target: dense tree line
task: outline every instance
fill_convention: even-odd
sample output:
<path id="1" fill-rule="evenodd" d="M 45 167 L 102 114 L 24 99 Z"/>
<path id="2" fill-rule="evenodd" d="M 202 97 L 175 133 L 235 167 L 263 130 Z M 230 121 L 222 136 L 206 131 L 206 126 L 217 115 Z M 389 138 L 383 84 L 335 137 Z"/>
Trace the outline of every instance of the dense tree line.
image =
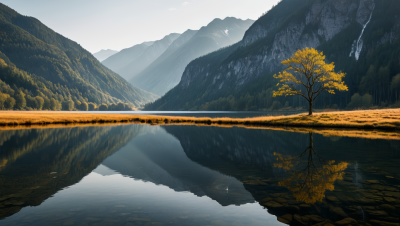
<path id="1" fill-rule="evenodd" d="M 68 89 L 66 86 L 54 85 L 50 82 L 41 80 L 39 77 L 27 73 L 17 68 L 12 64 L 8 64 L 2 59 L 0 59 L 0 109 L 5 110 L 10 110 L 14 109 L 19 110 L 73 110 L 90 111 L 98 110 L 97 104 L 88 101 L 88 98 L 84 98 L 76 89 Z M 118 111 L 125 110 L 131 110 L 135 106 L 130 103 L 119 103 L 110 104 L 112 110 Z"/>

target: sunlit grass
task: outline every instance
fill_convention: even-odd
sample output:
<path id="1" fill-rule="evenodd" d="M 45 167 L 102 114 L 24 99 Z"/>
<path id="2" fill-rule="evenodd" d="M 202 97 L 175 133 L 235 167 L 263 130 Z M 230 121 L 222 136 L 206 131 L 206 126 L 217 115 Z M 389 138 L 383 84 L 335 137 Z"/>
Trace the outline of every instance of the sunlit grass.
<path id="1" fill-rule="evenodd" d="M 23 127 L 36 128 L 46 126 L 57 127 L 93 124 L 98 125 L 128 123 L 144 123 L 154 125 L 168 125 L 172 124 L 212 126 L 258 128 L 264 128 L 304 132 L 311 130 L 314 132 L 331 136 L 342 136 L 387 139 L 400 139 L 400 109 L 387 109 L 383 110 L 344 111 L 316 113 L 312 116 L 302 114 L 287 116 L 269 116 L 249 118 L 220 118 L 171 116 L 149 115 L 100 114 L 93 113 L 41 112 L 30 112 L 0 111 L 0 129 L 14 129 Z M 391 133 L 382 131 L 392 131 Z"/>

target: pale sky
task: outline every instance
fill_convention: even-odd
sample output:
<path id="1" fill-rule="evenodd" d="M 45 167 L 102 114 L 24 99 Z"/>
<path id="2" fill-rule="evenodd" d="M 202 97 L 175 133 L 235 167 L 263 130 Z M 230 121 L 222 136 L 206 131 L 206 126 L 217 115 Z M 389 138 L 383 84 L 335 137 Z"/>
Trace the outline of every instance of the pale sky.
<path id="1" fill-rule="evenodd" d="M 93 53 L 106 49 L 120 50 L 147 41 L 157 40 L 171 33 L 182 33 L 188 29 L 196 30 L 217 18 L 234 17 L 242 19 L 251 19 L 256 20 L 280 0 L 0 0 L 0 2 L 12 8 L 21 14 L 34 17 L 38 19 L 47 26 L 66 37 L 77 42 L 86 49 Z"/>

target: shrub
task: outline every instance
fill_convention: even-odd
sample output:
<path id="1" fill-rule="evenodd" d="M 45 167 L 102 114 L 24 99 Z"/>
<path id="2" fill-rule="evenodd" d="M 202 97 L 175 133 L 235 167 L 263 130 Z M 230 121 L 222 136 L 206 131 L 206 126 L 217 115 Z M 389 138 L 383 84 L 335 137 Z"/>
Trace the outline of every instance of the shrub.
<path id="1" fill-rule="evenodd" d="M 99 111 L 107 111 L 108 109 L 108 105 L 106 104 L 101 104 L 99 107 Z"/>

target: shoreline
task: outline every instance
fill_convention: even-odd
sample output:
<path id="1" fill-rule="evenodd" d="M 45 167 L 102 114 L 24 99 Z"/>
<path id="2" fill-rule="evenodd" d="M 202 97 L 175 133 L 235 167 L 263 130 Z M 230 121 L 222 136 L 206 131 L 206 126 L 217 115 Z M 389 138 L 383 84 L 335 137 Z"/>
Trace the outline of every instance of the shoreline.
<path id="1" fill-rule="evenodd" d="M 166 124 L 170 123 L 177 124 L 186 124 L 190 123 L 198 125 L 199 124 L 214 125 L 212 124 L 223 125 L 270 126 L 285 127 L 322 128 L 335 128 L 344 129 L 348 128 L 355 129 L 367 129 L 389 130 L 393 131 L 400 130 L 400 109 L 387 109 L 383 110 L 342 111 L 334 112 L 328 112 L 314 113 L 311 117 L 304 113 L 300 114 L 283 116 L 265 116 L 249 118 L 230 118 L 226 117 L 220 118 L 198 117 L 152 115 L 104 113 L 82 113 L 76 112 L 72 113 L 66 112 L 44 111 L 38 111 L 34 112 L 28 111 L 0 111 L 0 126 L 30 125 L 67 124 L 119 123 L 138 122 L 152 124 Z"/>
<path id="2" fill-rule="evenodd" d="M 359 137 L 373 139 L 383 139 L 400 140 L 400 109 L 387 109 L 383 110 L 374 110 L 339 112 L 326 112 L 316 113 L 310 117 L 305 114 L 301 114 L 285 116 L 272 116 L 249 118 L 219 118 L 168 116 L 156 115 L 105 114 L 99 113 L 75 113 L 71 114 L 67 112 L 34 112 L 12 111 L 0 111 L 0 130 L 32 129 L 39 128 L 55 128 L 85 126 L 105 126 L 135 124 L 164 125 L 186 125 L 207 126 L 230 127 L 238 127 L 250 129 L 267 129 L 305 133 L 312 132 L 322 134 L 326 136 L 334 136 Z"/>
<path id="3" fill-rule="evenodd" d="M 111 123 L 144 122 L 150 124 L 187 123 L 213 125 L 211 124 L 226 125 L 242 125 L 265 126 L 292 127 L 317 128 L 336 128 L 343 129 L 347 128 L 356 129 L 371 129 L 395 131 L 400 131 L 400 109 L 386 109 L 382 110 L 341 111 L 333 112 L 326 112 L 314 113 L 311 117 L 303 113 L 302 114 L 282 116 L 267 116 L 248 118 L 219 118 L 197 117 L 176 116 L 124 114 L 86 113 L 52 112 L 38 111 L 34 112 L 28 111 L 0 111 L 0 126 L 25 125 L 69 124 L 92 123 Z"/>

